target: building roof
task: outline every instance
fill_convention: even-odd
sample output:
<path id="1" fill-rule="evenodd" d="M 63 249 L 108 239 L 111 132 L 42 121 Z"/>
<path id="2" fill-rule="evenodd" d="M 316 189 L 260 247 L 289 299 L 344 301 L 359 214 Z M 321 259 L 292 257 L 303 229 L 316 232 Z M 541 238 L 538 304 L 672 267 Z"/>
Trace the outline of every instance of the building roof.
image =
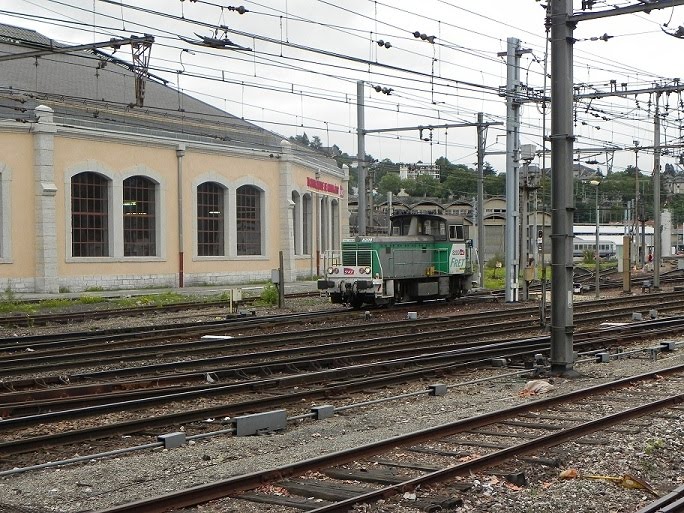
<path id="1" fill-rule="evenodd" d="M 150 75 L 145 80 L 144 102 L 142 107 L 136 107 L 135 76 L 132 64 L 100 50 L 89 50 L 4 61 L 0 75 L 0 120 L 34 121 L 34 107 L 43 104 L 53 109 L 55 122 L 72 126 L 104 129 L 139 134 L 169 137 L 277 151 L 284 137 L 269 131 L 175 89 L 160 78 Z M 24 52 L 63 46 L 35 31 L 0 23 L 0 55 Z M 293 143 L 293 150 L 305 158 L 321 161 L 332 167 L 335 163 L 321 154 Z M 130 47 L 122 46 L 117 52 L 130 52 Z"/>

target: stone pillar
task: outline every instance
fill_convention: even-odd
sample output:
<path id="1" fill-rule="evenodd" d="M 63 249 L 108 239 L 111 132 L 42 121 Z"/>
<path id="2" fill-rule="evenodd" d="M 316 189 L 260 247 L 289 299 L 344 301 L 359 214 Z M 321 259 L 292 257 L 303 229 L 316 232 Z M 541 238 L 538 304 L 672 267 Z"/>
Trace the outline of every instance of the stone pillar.
<path id="1" fill-rule="evenodd" d="M 53 109 L 40 104 L 35 110 L 37 121 L 33 129 L 34 139 L 35 228 L 36 232 L 35 247 L 36 254 L 35 271 L 35 292 L 44 293 L 59 293 L 59 287 L 57 257 L 56 208 L 56 196 L 57 188 L 54 177 L 54 137 L 57 130 L 53 120 Z"/>
<path id="2" fill-rule="evenodd" d="M 339 201 L 340 208 L 339 209 L 339 225 L 341 233 L 340 234 L 340 241 L 346 238 L 349 238 L 349 218 L 348 195 L 349 169 L 348 165 L 343 165 L 344 176 L 341 185 L 342 189 Z M 333 249 L 339 249 L 338 247 Z"/>
<path id="3" fill-rule="evenodd" d="M 280 144 L 282 151 L 280 159 L 279 172 L 279 182 L 278 201 L 280 218 L 279 231 L 280 246 L 278 249 L 283 251 L 283 277 L 286 282 L 291 282 L 296 280 L 296 268 L 294 258 L 295 254 L 294 247 L 294 229 L 292 212 L 293 214 L 294 204 L 292 200 L 293 181 L 292 174 L 292 146 L 289 141 L 283 140 Z"/>

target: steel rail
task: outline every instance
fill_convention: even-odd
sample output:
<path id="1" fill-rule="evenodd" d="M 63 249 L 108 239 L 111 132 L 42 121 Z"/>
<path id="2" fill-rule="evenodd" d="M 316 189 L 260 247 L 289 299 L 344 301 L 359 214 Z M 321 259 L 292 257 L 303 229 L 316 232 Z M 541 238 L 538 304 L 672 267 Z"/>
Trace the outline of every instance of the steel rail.
<path id="1" fill-rule="evenodd" d="M 245 384 L 252 389 L 258 389 L 309 384 L 326 374 L 326 379 L 347 378 L 347 382 L 330 386 L 230 405 L 225 405 L 112 424 L 79 430 L 5 442 L 0 444 L 0 454 L 17 454 L 44 447 L 95 439 L 113 435 L 120 435 L 154 427 L 160 427 L 202 420 L 208 417 L 221 417 L 294 401 L 324 397 L 340 391 L 348 392 L 366 389 L 370 386 L 404 382 L 409 379 L 431 376 L 483 362 L 482 357 L 482 347 L 468 350 L 457 350 L 425 355 L 420 358 L 413 357 L 382 362 L 378 364 L 357 365 L 334 370 L 280 378 Z M 44 414 L 30 417 L 10 418 L 0 422 L 5 428 L 26 426 L 51 420 L 63 420 L 67 418 L 78 418 L 121 408 L 126 402 L 96 406 L 82 411 L 77 410 Z M 533 347 L 522 348 L 514 342 L 510 344 L 517 349 L 516 355 L 527 352 L 538 352 L 540 348 L 535 340 Z M 371 368 L 382 368 L 390 374 L 360 379 L 356 376 L 366 376 Z M 410 370 L 400 370 L 410 363 L 420 363 L 421 361 L 434 364 Z M 166 398 L 149 398 L 129 403 L 138 407 L 145 402 L 153 404 Z M 454 363 L 457 357 L 472 354 L 471 361 Z M 226 385 L 216 392 L 224 393 L 242 385 Z M 620 334 L 622 338 L 644 338 L 636 332 L 628 335 Z M 594 337 L 589 336 L 588 344 L 596 344 Z M 664 320 L 659 324 L 671 324 Z M 677 324 L 679 329 L 684 319 Z"/>
<path id="2" fill-rule="evenodd" d="M 120 383 L 100 383 L 92 385 L 35 391 L 0 394 L 0 409 L 4 418 L 17 412 L 47 408 L 53 411 L 60 405 L 70 405 L 99 404 L 109 400 L 126 401 L 141 397 L 175 394 L 180 397 L 194 390 L 198 394 L 213 394 L 220 386 L 159 387 L 164 383 L 169 384 L 183 382 L 191 378 L 206 380 L 207 373 L 216 380 L 223 378 L 238 378 L 251 374 L 275 373 L 284 371 L 329 368 L 341 365 L 360 365 L 359 360 L 373 360 L 380 354 L 385 358 L 380 365 L 390 357 L 397 361 L 402 358 L 426 357 L 425 346 L 413 347 L 413 340 L 402 344 L 393 338 L 391 346 L 396 348 L 389 352 L 384 348 L 387 339 L 383 339 L 382 348 L 374 352 L 365 345 L 356 351 L 341 352 L 337 349 L 334 357 L 320 356 L 316 358 L 305 357 L 308 347 L 298 348 L 293 352 L 298 355 L 297 359 L 273 360 L 281 354 L 291 354 L 290 350 L 284 352 L 276 351 L 252 354 L 255 358 L 269 360 L 268 364 L 253 364 L 249 367 L 241 366 L 229 368 L 212 369 L 190 374 L 163 376 L 157 375 L 151 379 Z M 476 342 L 469 340 L 467 344 L 454 343 L 451 333 L 441 333 L 439 339 L 428 333 L 431 354 L 445 353 L 450 356 L 467 353 L 479 348 L 487 351 L 477 355 L 482 358 L 490 356 L 497 357 L 508 356 L 497 352 L 512 348 L 518 350 L 543 351 L 548 338 L 540 337 L 524 340 L 495 340 Z M 577 334 L 577 344 L 581 348 L 586 342 L 611 345 L 617 332 L 641 331 L 645 325 L 633 325 Z M 646 326 L 650 328 L 679 326 L 683 321 L 674 318 L 648 322 Z M 88 399 L 88 395 L 98 394 L 98 399 Z M 162 368 L 155 365 L 154 370 L 158 372 Z M 233 361 L 239 361 L 243 359 L 240 355 Z M 403 344 L 409 348 L 401 348 Z M 314 352 L 320 352 L 318 347 Z M 53 400 L 59 398 L 59 403 Z M 111 375 L 111 371 L 104 374 Z"/>
<path id="3" fill-rule="evenodd" d="M 684 484 L 671 492 L 663 496 L 637 511 L 636 513 L 681 513 L 684 509 Z"/>
<path id="4" fill-rule="evenodd" d="M 65 344 L 80 345 L 106 340 L 110 346 L 121 343 L 118 339 L 154 335 L 169 335 L 175 332 L 188 333 L 190 329 L 217 328 L 236 329 L 248 327 L 258 327 L 263 324 L 271 324 L 275 322 L 291 323 L 309 317 L 315 318 L 329 316 L 350 315 L 350 310 L 341 311 L 323 310 L 317 312 L 277 315 L 254 318 L 233 318 L 225 320 L 185 323 L 156 327 L 157 328 L 143 327 L 122 328 L 111 330 L 103 330 L 94 335 L 92 331 L 54 335 L 25 336 L 17 337 L 0 338 L 0 351 L 20 352 L 29 349 L 35 350 L 45 347 L 58 347 Z M 614 307 L 620 304 L 642 302 L 642 308 L 652 304 L 656 306 L 673 297 L 672 293 L 661 292 L 639 297 L 622 297 L 599 301 L 604 307 Z M 539 312 L 537 305 L 513 307 L 508 306 L 505 311 L 495 310 L 487 310 L 487 315 L 511 315 L 515 314 L 524 315 L 535 315 Z M 598 303 L 592 300 L 574 305 L 577 311 L 593 307 Z M 468 318 L 471 313 L 452 315 L 442 315 L 442 317 Z M 122 343 L 131 343 L 129 339 Z M 88 348 L 93 346 L 84 346 Z"/>
<path id="5" fill-rule="evenodd" d="M 101 364 L 104 358 L 110 358 L 118 361 L 139 361 L 162 354 L 167 358 L 176 355 L 201 354 L 213 348 L 226 349 L 226 342 L 222 340 L 202 340 L 192 342 L 167 344 L 119 349 L 102 349 L 96 345 L 97 356 L 93 355 L 93 350 L 86 352 L 84 347 L 79 353 L 48 355 L 37 355 L 33 353 L 25 353 L 9 358 L 0 358 L 0 375 L 9 376 L 30 372 L 81 367 L 89 363 Z M 394 329 L 403 328 L 413 332 L 417 326 L 425 332 L 416 335 L 396 335 L 398 340 L 408 337 L 418 339 L 428 336 L 426 330 L 430 328 L 452 333 L 470 331 L 470 327 L 463 325 L 463 321 L 460 316 L 431 318 L 415 321 L 395 321 L 365 326 L 363 332 L 370 333 L 377 331 L 384 332 L 390 327 Z M 281 345 L 289 341 L 301 341 L 308 338 L 315 339 L 326 333 L 337 338 L 343 338 L 345 334 L 358 333 L 358 326 L 306 330 L 296 333 L 244 336 L 234 343 L 242 350 L 250 345 L 263 348 L 265 343 Z M 148 370 L 160 371 L 171 369 L 178 370 L 180 366 L 195 368 L 199 365 L 217 364 L 237 357 L 232 355 L 212 358 L 174 363 L 159 364 L 157 368 Z M 607 315 L 605 308 L 595 312 L 578 312 L 575 319 L 585 322 L 602 319 Z M 517 326 L 534 327 L 536 320 L 530 313 L 530 318 L 512 322 L 502 329 L 516 330 Z M 661 312 L 681 309 L 684 304 L 684 300 L 673 300 L 659 305 Z M 317 351 L 324 346 L 316 346 L 312 348 L 298 347 L 280 350 L 281 354 Z M 624 307 L 620 309 L 612 308 L 611 313 L 612 317 L 633 313 L 633 307 Z M 355 341 L 328 345 L 336 352 L 347 344 L 369 344 L 365 341 Z M 497 325 L 489 323 L 478 327 L 482 331 L 496 332 Z M 507 311 L 495 311 L 493 317 L 521 316 Z M 476 317 L 469 316 L 472 323 L 480 323 L 483 315 L 488 315 L 483 313 Z M 138 372 L 121 370 L 117 376 Z M 444 328 L 457 323 L 458 328 Z M 78 379 L 77 375 L 73 375 L 72 379 Z M 27 366 L 27 359 L 32 364 Z"/>
<path id="6" fill-rule="evenodd" d="M 394 437 L 362 446 L 270 469 L 230 478 L 159 496 L 98 510 L 94 513 L 164 513 L 172 508 L 189 507 L 230 496 L 263 484 L 327 467 L 336 466 L 372 456 L 399 446 L 429 441 L 487 425 L 533 410 L 573 401 L 606 391 L 632 385 L 636 381 L 650 380 L 663 375 L 683 372 L 684 365 L 673 367 L 630 377 L 510 408 Z M 422 484 L 438 482 L 503 462 L 515 456 L 526 454 L 582 436 L 629 419 L 645 415 L 684 401 L 684 394 L 678 394 L 662 399 L 572 427 L 483 456 L 465 463 L 443 469 L 343 501 L 312 510 L 316 513 L 346 511 L 354 504 L 373 501 Z"/>

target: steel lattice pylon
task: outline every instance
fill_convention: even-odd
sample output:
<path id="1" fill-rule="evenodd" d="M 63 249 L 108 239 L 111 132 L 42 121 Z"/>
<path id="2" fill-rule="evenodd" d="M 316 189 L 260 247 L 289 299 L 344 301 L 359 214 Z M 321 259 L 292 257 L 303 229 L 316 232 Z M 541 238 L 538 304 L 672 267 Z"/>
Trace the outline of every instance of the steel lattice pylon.
<path id="1" fill-rule="evenodd" d="M 150 56 L 151 53 L 152 41 L 143 40 L 145 41 L 133 42 L 131 43 L 133 66 L 133 71 L 135 75 L 135 86 L 136 106 L 142 107 L 144 103 L 145 83 L 145 77 L 148 73 Z"/>

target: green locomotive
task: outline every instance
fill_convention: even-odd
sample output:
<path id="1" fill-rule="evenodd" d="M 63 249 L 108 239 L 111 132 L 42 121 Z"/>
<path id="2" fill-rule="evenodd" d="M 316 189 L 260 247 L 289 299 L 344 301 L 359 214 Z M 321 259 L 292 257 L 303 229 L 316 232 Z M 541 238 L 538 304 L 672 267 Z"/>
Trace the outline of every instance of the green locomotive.
<path id="1" fill-rule="evenodd" d="M 397 302 L 420 301 L 431 299 L 449 299 L 461 296 L 470 289 L 473 275 L 472 258 L 472 246 L 463 236 L 463 225 L 448 225 L 446 218 L 432 214 L 402 213 L 392 217 L 390 236 L 360 236 L 342 241 L 341 250 L 326 251 L 324 259 L 325 277 L 318 281 L 318 289 L 326 292 L 334 303 L 348 304 L 356 309 L 364 305 L 385 305 Z"/>

